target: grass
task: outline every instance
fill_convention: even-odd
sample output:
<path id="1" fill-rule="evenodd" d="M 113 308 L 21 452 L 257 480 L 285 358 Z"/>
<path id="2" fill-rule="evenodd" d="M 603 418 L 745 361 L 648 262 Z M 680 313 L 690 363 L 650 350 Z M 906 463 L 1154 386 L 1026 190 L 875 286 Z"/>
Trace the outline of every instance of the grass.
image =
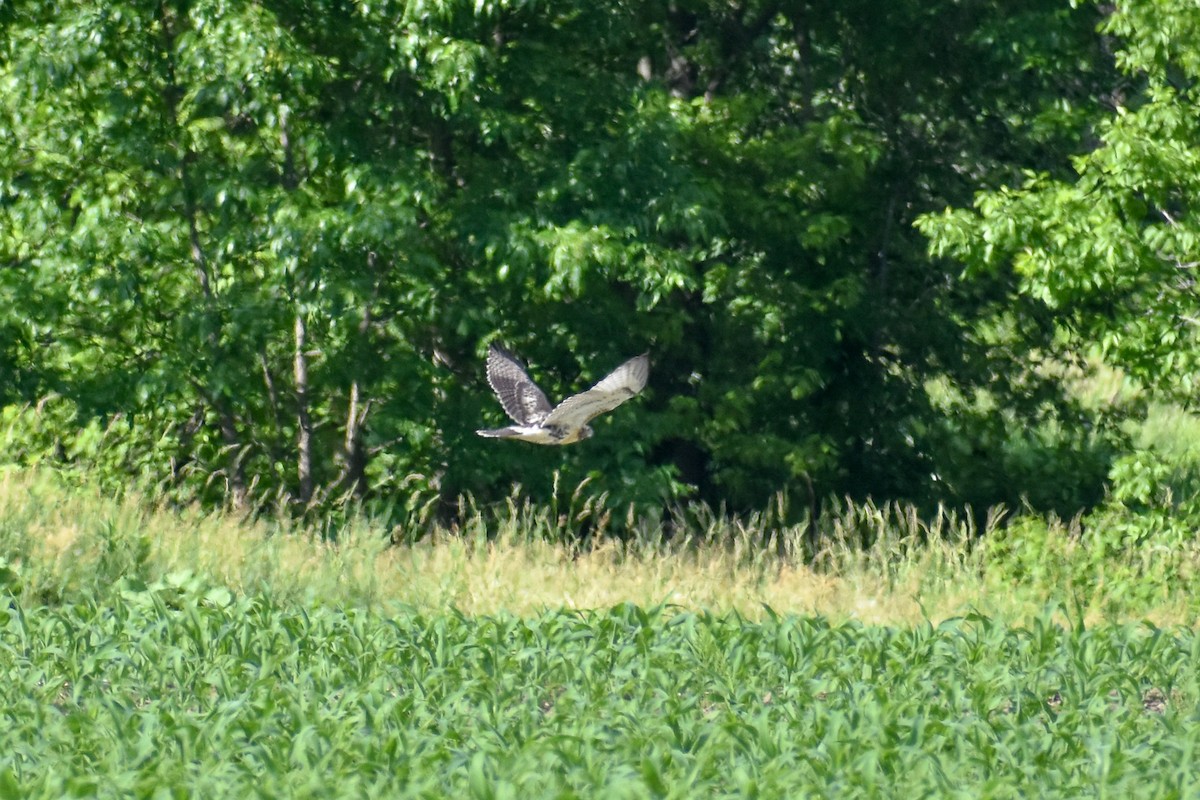
<path id="1" fill-rule="evenodd" d="M 341 530 L 335 545 L 311 530 L 294 530 L 280 522 L 247 522 L 231 514 L 165 510 L 135 497 L 118 501 L 77 490 L 65 491 L 48 475 L 11 472 L 0 479 L 0 560 L 29 596 L 55 602 L 134 576 L 148 583 L 182 571 L 241 593 L 266 590 L 276 597 L 370 608 L 406 608 L 433 613 L 453 608 L 467 614 L 601 608 L 628 601 L 646 607 L 667 604 L 761 619 L 767 610 L 884 624 L 907 624 L 975 613 L 1007 619 L 1025 618 L 1050 603 L 1080 607 L 1086 619 L 1152 619 L 1162 623 L 1190 620 L 1198 608 L 1192 591 L 1164 582 L 1164 592 L 1113 605 L 1102 565 L 1091 565 L 1078 530 L 1062 524 L 1028 523 L 990 532 L 983 547 L 969 524 L 947 513 L 927 522 L 898 507 L 847 506 L 827 516 L 817 559 L 811 565 L 778 558 L 763 543 L 771 534 L 798 544 L 805 534 L 803 527 L 772 526 L 769 514 L 738 522 L 699 512 L 689 516 L 695 533 L 664 545 L 656 528 L 632 544 L 605 540 L 583 546 L 571 543 L 572 514 L 553 517 L 515 506 L 497 516 L 469 508 L 455 531 L 431 525 L 429 535 L 413 544 L 392 545 L 391 537 L 414 539 L 410 532 L 384 530 L 369 520 L 352 521 Z M 1200 552 L 1176 554 L 1189 570 L 1200 563 Z M 1062 569 L 1079 560 L 1078 570 Z"/>
<path id="2" fill-rule="evenodd" d="M 51 474 L 9 473 L 0 480 L 0 798 L 117 797 L 857 797 L 1188 797 L 1200 792 L 1199 639 L 1192 628 L 1169 623 L 1194 620 L 1193 582 L 1173 578 L 1200 563 L 1194 548 L 1156 557 L 1096 561 L 1080 526 L 1025 518 L 1000 528 L 992 519 L 986 539 L 950 514 L 925 521 L 898 507 L 846 506 L 827 516 L 813 566 L 778 559 L 762 542 L 777 536 L 798 545 L 804 530 L 777 525 L 770 513 L 738 521 L 690 509 L 691 533 L 662 545 L 651 522 L 635 543 L 564 544 L 564 536 L 591 512 L 584 504 L 553 515 L 517 505 L 496 514 L 466 507 L 458 530 L 431 528 L 420 541 L 413 530 L 384 530 L 368 519 L 347 524 L 333 545 L 311 530 L 217 514 L 165 510 L 138 498 L 114 499 L 60 486 Z"/>

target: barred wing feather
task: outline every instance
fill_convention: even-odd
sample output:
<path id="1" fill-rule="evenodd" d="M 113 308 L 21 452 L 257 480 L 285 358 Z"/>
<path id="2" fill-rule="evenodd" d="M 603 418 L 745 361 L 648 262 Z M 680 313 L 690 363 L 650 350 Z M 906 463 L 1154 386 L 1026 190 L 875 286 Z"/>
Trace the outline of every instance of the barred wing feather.
<path id="1" fill-rule="evenodd" d="M 543 421 L 551 411 L 551 406 L 545 395 L 528 376 L 514 355 L 493 343 L 489 349 L 487 364 L 487 379 L 507 414 L 520 425 L 535 425 Z"/>

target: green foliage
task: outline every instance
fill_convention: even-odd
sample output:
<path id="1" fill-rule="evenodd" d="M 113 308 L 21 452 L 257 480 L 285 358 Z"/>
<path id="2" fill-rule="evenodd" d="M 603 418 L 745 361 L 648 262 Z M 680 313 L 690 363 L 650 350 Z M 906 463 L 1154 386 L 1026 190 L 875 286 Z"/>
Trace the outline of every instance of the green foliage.
<path id="1" fill-rule="evenodd" d="M 1097 559 L 1104 560 L 1115 554 L 1137 554 L 1137 566 L 1129 582 L 1134 589 L 1153 594 L 1164 581 L 1189 581 L 1192 571 L 1176 557 L 1182 548 L 1196 540 L 1196 531 L 1200 523 L 1200 423 L 1195 416 L 1175 407 L 1152 406 L 1133 448 L 1114 462 L 1109 477 L 1111 488 L 1107 501 L 1085 517 L 1084 522 L 1093 539 L 1091 546 Z"/>
<path id="2" fill-rule="evenodd" d="M 548 612 L 534 617 L 397 614 L 282 605 L 265 594 L 238 596 L 179 574 L 148 585 L 130 580 L 97 597 L 57 609 L 10 598 L 0 611 L 0 647 L 6 653 L 0 691 L 0 790 L 24 798 L 153 794 L 162 788 L 209 797 L 273 796 L 324 797 L 334 785 L 341 794 L 424 797 L 794 795 L 972 796 L 1116 794 L 1125 797 L 1188 796 L 1200 780 L 1192 759 L 1196 734 L 1187 717 L 1200 691 L 1194 671 L 1195 633 L 1144 627 L 1061 628 L 1044 617 L 1012 629 L 980 616 L 902 630 L 779 615 L 754 624 L 732 615 L 673 613 L 628 605 L 587 613 Z"/>
<path id="3" fill-rule="evenodd" d="M 780 487 L 810 493 L 983 503 L 1001 499 L 991 487 L 967 493 L 960 479 L 933 481 L 947 438 L 925 384 L 943 378 L 967 396 L 986 388 L 1022 427 L 1051 413 L 1015 402 L 1036 376 L 1023 357 L 1052 338 L 1047 298 L 1015 297 L 1011 277 L 962 284 L 951 266 L 928 256 L 912 220 L 1027 166 L 1054 162 L 1076 147 L 1109 79 L 1093 8 L 1070 11 L 1057 2 L 841 4 L 817 10 L 784 5 L 527 3 L 122 2 L 6 6 L 0 62 L 0 404 L 63 404 L 18 412 L 33 430 L 2 455 L 7 462 L 81 464 L 85 454 L 113 485 L 133 477 L 186 499 L 327 509 L 346 499 L 385 503 L 397 495 L 501 499 L 518 483 L 537 501 L 586 480 L 616 508 L 660 506 L 690 496 L 744 510 L 763 506 Z M 648 395 L 601 422 L 600 436 L 568 451 L 539 451 L 478 440 L 472 430 L 499 417 L 482 378 L 483 353 L 495 338 L 526 356 L 551 396 L 564 395 L 634 353 L 651 350 L 655 366 Z M 1085 502 L 1084 477 L 1061 469 L 1046 504 Z M 1005 472 L 1027 487 L 1052 473 L 1039 463 Z M 987 336 L 1003 314 L 1023 320 L 1002 343 Z"/>
<path id="4" fill-rule="evenodd" d="M 888 11 L 844 4 L 826 14 L 773 18 L 769 7 L 757 21 L 767 32 L 768 58 L 726 61 L 710 73 L 719 80 L 744 79 L 742 94 L 707 93 L 689 130 L 694 157 L 722 190 L 718 197 L 728 243 L 703 265 L 704 299 L 729 309 L 694 325 L 689 344 L 707 370 L 695 392 L 714 420 L 702 428 L 721 496 L 739 505 L 765 501 L 760 488 L 807 481 L 848 494 L 964 502 L 960 481 L 930 481 L 928 476 L 946 468 L 942 435 L 924 382 L 942 376 L 967 394 L 986 388 L 1026 426 L 1040 413 L 1016 401 L 1036 381 L 1026 354 L 1049 343 L 1044 306 L 1014 298 L 1010 282 L 962 285 L 945 265 L 920 258 L 921 242 L 909 226 L 918 213 L 976 189 L 963 180 L 963 169 L 993 176 L 1006 174 L 1008 161 L 1040 156 L 1046 142 L 1074 142 L 1078 124 L 1096 111 L 1092 99 L 1061 100 L 1030 65 L 1074 53 L 1086 86 L 1105 70 L 1088 30 L 1093 18 L 1033 4 L 981 6 L 966 14 L 956 4 L 890 5 Z M 988 333 L 1005 315 L 1023 318 L 1014 336 L 998 341 Z M 961 48 L 931 52 L 925 33 L 932 25 Z M 707 381 L 717 375 L 743 374 L 747 392 Z M 754 13 L 714 15 L 737 31 Z M 1046 25 L 1058 32 L 1056 44 L 1046 47 Z M 992 138 L 1000 133 L 1016 146 L 1010 151 Z M 698 31 L 716 22 L 697 14 Z M 964 425 L 959 435 L 970 440 L 979 433 Z M 1030 474 L 1019 475 L 1022 486 L 1037 485 Z M 1051 106 L 1063 112 L 1052 125 Z"/>
<path id="5" fill-rule="evenodd" d="M 1195 406 L 1197 365 L 1195 276 L 1200 239 L 1194 200 L 1200 187 L 1200 159 L 1195 144 L 1200 133 L 1196 90 L 1200 61 L 1200 15 L 1194 3 L 1168 0 L 1141 0 L 1120 5 L 1104 22 L 1103 30 L 1117 38 L 1116 64 L 1126 75 L 1108 97 L 1115 113 L 1095 126 L 1095 141 L 1072 161 L 1072 175 L 1054 175 L 1042 170 L 1026 171 L 1020 184 L 978 194 L 972 211 L 961 208 L 923 217 L 918 224 L 930 237 L 932 252 L 961 259 L 968 275 L 1014 275 L 1024 296 L 1053 308 L 1062 340 L 1078 351 L 1098 349 L 1103 359 L 1154 392 L 1157 400 L 1172 399 L 1187 410 Z M 1109 500 L 1085 520 L 1085 528 L 1100 561 L 1110 552 L 1155 552 L 1193 538 L 1200 509 L 1195 457 L 1190 452 L 1194 425 L 1181 416 L 1152 411 L 1144 431 L 1160 428 L 1154 443 L 1136 442 L 1111 464 Z"/>
<path id="6" fill-rule="evenodd" d="M 920 225 L 931 237 L 933 251 L 962 259 L 971 273 L 1011 270 L 1018 277 L 1024 294 L 1048 304 L 1078 341 L 1101 344 L 1105 358 L 1151 387 L 1172 393 L 1187 404 L 1195 397 L 1196 354 L 1194 281 L 1195 255 L 1200 244 L 1193 199 L 1200 188 L 1200 158 L 1194 145 L 1200 132 L 1195 83 L 1200 76 L 1200 53 L 1194 33 L 1200 19 L 1194 3 L 1148 0 L 1124 4 L 1105 22 L 1105 30 L 1120 38 L 1116 61 L 1129 77 L 1111 96 L 1116 114 L 1096 127 L 1097 146 L 1073 160 L 1074 176 L 1057 178 L 1041 172 L 1027 173 L 1020 187 L 979 194 L 973 211 L 960 209 L 921 219 Z"/>
<path id="7" fill-rule="evenodd" d="M 991 532 L 983 546 L 987 573 L 1004 582 L 1047 592 L 1057 587 L 1087 595 L 1097 586 L 1106 613 L 1120 613 L 1123 609 L 1153 606 L 1171 594 L 1172 587 L 1190 585 L 1195 579 L 1195 562 L 1191 555 L 1200 521 L 1200 424 L 1194 416 L 1175 407 L 1151 406 L 1148 417 L 1134 426 L 1133 447 L 1114 461 L 1108 476 L 1111 488 L 1102 502 L 1066 525 L 1025 515 Z"/>

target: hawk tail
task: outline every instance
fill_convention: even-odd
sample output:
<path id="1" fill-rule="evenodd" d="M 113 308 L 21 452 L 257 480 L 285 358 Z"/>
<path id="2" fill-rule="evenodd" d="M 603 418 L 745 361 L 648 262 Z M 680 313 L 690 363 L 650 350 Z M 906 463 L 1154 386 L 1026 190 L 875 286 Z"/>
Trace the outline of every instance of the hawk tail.
<path id="1" fill-rule="evenodd" d="M 476 431 L 477 435 L 487 438 L 512 438 L 518 436 L 518 431 L 511 426 L 497 429 L 482 429 Z"/>

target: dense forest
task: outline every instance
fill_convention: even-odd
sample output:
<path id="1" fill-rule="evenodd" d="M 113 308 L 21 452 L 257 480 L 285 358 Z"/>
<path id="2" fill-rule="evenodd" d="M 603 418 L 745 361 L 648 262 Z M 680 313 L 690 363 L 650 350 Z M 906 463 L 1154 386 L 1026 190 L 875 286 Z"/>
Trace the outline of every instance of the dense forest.
<path id="1" fill-rule="evenodd" d="M 981 508 L 1000 503 L 1071 515 L 1109 501 L 1162 512 L 1187 501 L 1176 465 L 1147 450 L 1125 421 L 1155 402 L 1186 410 L 1196 391 L 1200 198 L 1200 7 L 1190 0 L 1132 0 L 1116 5 L 1047 0 L 539 2 L 82 0 L 0 3 L 0 461 L 81 473 L 108 486 L 152 486 L 183 502 L 330 510 L 351 499 L 393 505 L 500 501 L 518 490 L 536 503 L 585 487 L 613 507 L 665 508 L 694 500 L 735 513 L 761 508 L 782 492 L 799 515 L 835 497 Z M 596 421 L 596 437 L 562 449 L 483 439 L 474 433 L 503 419 L 483 373 L 490 342 L 519 353 L 551 399 L 579 390 L 634 354 L 650 352 L 652 374 L 644 395 Z M 1116 370 L 1138 387 L 1131 402 L 1099 402 L 1079 390 L 1094 370 Z"/>

